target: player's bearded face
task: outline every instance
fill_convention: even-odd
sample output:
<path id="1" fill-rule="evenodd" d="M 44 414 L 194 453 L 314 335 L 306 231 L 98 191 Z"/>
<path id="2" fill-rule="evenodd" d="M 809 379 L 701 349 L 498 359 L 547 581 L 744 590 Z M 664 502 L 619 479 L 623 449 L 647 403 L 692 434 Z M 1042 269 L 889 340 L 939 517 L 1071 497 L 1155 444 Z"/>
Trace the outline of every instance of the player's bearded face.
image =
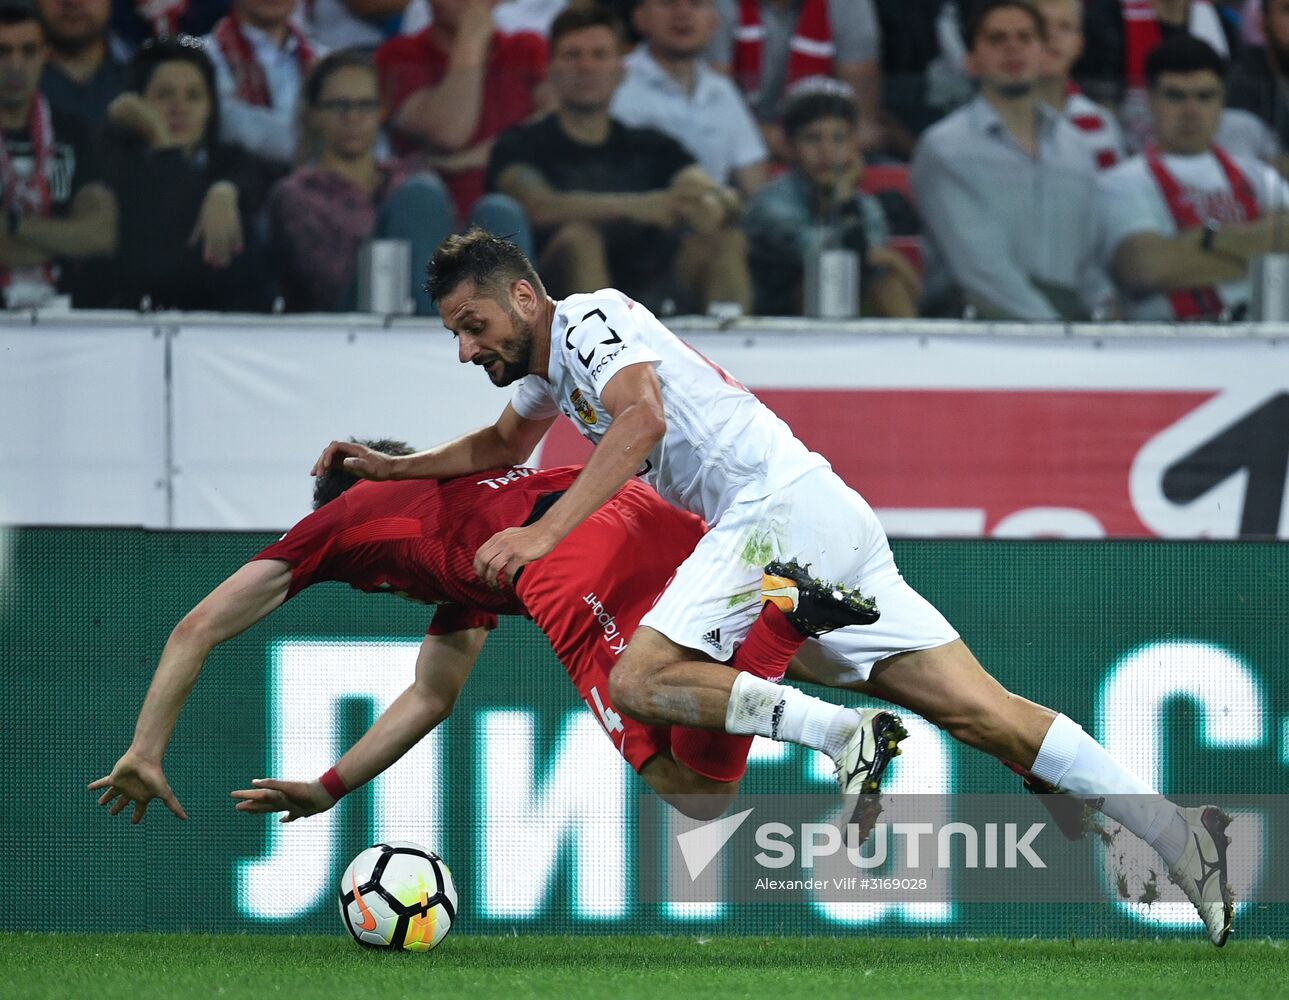
<path id="1" fill-rule="evenodd" d="M 500 303 L 505 311 L 505 322 L 496 324 L 495 329 L 500 330 L 508 328 L 508 332 L 502 334 L 491 344 L 481 350 L 473 361 L 484 368 L 493 384 L 500 387 L 508 385 L 529 374 L 531 369 L 533 331 L 531 325 L 508 303 Z"/>

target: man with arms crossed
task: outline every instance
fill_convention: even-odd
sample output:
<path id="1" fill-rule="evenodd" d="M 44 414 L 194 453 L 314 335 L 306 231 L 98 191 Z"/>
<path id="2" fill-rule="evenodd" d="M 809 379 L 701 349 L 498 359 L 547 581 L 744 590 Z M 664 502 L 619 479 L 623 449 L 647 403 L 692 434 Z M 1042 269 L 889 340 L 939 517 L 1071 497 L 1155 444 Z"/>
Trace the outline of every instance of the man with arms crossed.
<path id="1" fill-rule="evenodd" d="M 502 531 L 479 548 L 474 564 L 481 578 L 498 585 L 549 552 L 637 472 L 666 499 L 707 519 L 710 529 L 680 567 L 611 671 L 610 695 L 616 709 L 645 723 L 718 729 L 790 740 L 827 753 L 835 760 L 843 794 L 873 790 L 895 741 L 888 720 L 829 704 L 773 682 L 783 675 L 753 664 L 797 656 L 812 678 L 837 687 L 867 681 L 870 693 L 913 709 L 971 745 L 1016 764 L 1044 783 L 1083 798 L 1106 798 L 1102 810 L 1157 850 L 1201 914 L 1214 944 L 1225 943 L 1233 913 L 1225 872 L 1227 818 L 1215 808 L 1181 810 L 1113 760 L 1075 721 L 1007 692 L 986 673 L 943 616 L 901 578 L 880 525 L 868 505 L 744 387 L 681 341 L 642 306 L 612 289 L 551 301 L 528 260 L 510 242 L 476 231 L 445 240 L 429 264 L 429 287 L 447 327 L 459 340 L 459 360 L 482 366 L 495 386 L 519 385 L 496 423 L 414 456 L 391 458 L 339 441 L 327 447 L 313 471 L 322 473 L 336 461 L 365 478 L 453 477 L 527 458 L 561 411 L 597 446 L 581 474 L 535 523 Z M 837 629 L 807 644 L 761 601 L 763 566 L 775 559 L 786 589 L 809 582 L 796 560 L 818 577 L 855 588 L 874 599 L 882 617 L 875 625 Z M 695 657 L 695 651 L 726 662 L 743 639 L 741 670 Z"/>

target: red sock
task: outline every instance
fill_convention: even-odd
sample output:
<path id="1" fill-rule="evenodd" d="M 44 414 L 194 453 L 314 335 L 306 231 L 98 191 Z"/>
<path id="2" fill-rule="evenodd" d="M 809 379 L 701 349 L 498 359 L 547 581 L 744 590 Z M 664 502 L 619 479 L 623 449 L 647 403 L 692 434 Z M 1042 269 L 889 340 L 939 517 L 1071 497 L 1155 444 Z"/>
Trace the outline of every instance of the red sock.
<path id="1" fill-rule="evenodd" d="M 781 610 L 774 604 L 768 602 L 762 606 L 761 613 L 750 629 L 746 638 L 736 652 L 731 664 L 734 668 L 777 683 L 782 680 L 792 657 L 806 640 L 788 621 Z"/>
<path id="2" fill-rule="evenodd" d="M 672 726 L 671 731 L 671 750 L 673 758 L 680 764 L 701 775 L 716 781 L 729 782 L 740 779 L 746 771 L 746 761 L 752 742 L 752 736 L 730 734 L 723 731 Z"/>

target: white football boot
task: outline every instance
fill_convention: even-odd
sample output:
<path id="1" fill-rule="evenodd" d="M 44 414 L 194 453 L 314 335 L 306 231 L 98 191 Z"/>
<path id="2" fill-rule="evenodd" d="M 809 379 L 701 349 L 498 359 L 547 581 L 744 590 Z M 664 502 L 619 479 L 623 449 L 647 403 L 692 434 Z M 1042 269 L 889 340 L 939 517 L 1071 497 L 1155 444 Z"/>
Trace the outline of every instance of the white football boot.
<path id="1" fill-rule="evenodd" d="M 1232 820 L 1230 816 L 1215 806 L 1178 809 L 1187 825 L 1187 845 L 1178 863 L 1168 871 L 1170 880 L 1180 887 L 1196 908 L 1204 922 L 1210 940 L 1217 948 L 1224 945 L 1231 930 L 1234 915 L 1233 896 L 1229 883 L 1227 860 L 1227 848 L 1231 839 L 1224 833 Z"/>

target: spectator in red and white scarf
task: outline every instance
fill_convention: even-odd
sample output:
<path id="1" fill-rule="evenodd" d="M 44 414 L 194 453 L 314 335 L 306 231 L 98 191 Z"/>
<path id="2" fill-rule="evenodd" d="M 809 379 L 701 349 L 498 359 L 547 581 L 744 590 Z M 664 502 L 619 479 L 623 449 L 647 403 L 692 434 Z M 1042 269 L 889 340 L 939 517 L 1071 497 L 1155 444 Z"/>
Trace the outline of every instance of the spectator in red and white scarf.
<path id="1" fill-rule="evenodd" d="M 1039 97 L 1063 115 L 1087 140 L 1098 169 L 1106 169 L 1123 160 L 1127 153 L 1123 135 L 1115 115 L 1110 109 L 1091 100 L 1071 79 L 1071 69 L 1084 51 L 1083 16 L 1083 0 L 1037 0 L 1037 7 L 1046 27 L 1045 60 L 1037 88 Z"/>
<path id="2" fill-rule="evenodd" d="M 296 145 L 296 111 L 298 95 L 306 75 L 322 52 L 291 21 L 298 0 L 235 0 L 229 14 L 218 22 L 206 40 L 207 50 L 215 68 L 221 104 L 222 140 L 242 147 L 285 168 L 293 161 Z"/>
<path id="3" fill-rule="evenodd" d="M 2 190 L 3 225 L 0 229 L 0 283 L 8 305 L 39 303 L 56 289 L 73 290 L 75 278 L 71 261 L 111 254 L 116 242 L 117 204 L 109 189 L 97 180 L 98 155 L 84 122 L 51 109 L 48 101 L 37 89 L 47 56 L 46 38 L 33 6 L 21 0 L 4 0 L 0 5 L 0 186 Z"/>
<path id="4" fill-rule="evenodd" d="M 1096 43 L 1088 46 L 1073 71 L 1083 89 L 1096 101 L 1115 108 L 1130 148 L 1142 148 L 1148 140 L 1151 118 L 1148 106 L 1145 64 L 1149 53 L 1163 41 L 1176 36 L 1193 36 L 1207 42 L 1222 58 L 1230 58 L 1232 41 L 1213 0 L 1085 0 L 1085 34 Z"/>
<path id="5" fill-rule="evenodd" d="M 1249 263 L 1254 256 L 1289 250 L 1289 186 L 1269 164 L 1225 150 L 1216 139 L 1224 101 L 1224 60 L 1205 43 L 1190 36 L 1177 36 L 1157 47 L 1147 59 L 1146 68 L 1156 145 L 1101 176 L 1101 210 L 1111 273 L 1125 294 L 1124 311 L 1127 318 L 1145 320 L 1211 321 L 1243 314 L 1250 298 Z"/>

